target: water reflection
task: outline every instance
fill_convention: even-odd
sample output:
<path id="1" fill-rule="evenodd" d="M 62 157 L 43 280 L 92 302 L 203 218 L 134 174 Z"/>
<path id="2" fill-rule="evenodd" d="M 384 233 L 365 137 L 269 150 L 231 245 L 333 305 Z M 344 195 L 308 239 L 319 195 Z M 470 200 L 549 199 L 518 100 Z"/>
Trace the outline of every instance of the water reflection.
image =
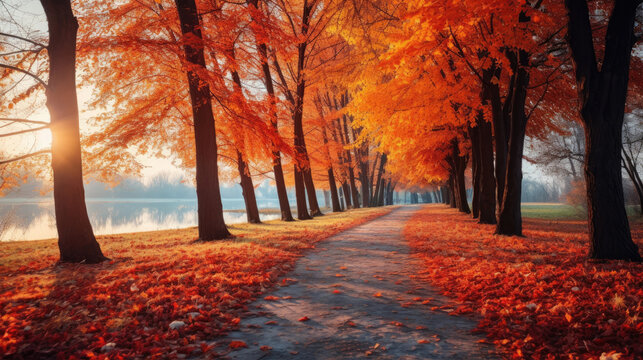
<path id="1" fill-rule="evenodd" d="M 197 204 L 195 199 L 87 199 L 87 210 L 96 235 L 181 228 L 197 226 Z M 15 199 L 0 199 L 0 241 L 23 240 L 31 240 L 57 237 L 56 233 L 53 200 L 48 199 L 43 200 L 35 199 Z M 244 209 L 243 199 L 223 199 L 225 223 L 241 223 L 246 221 L 245 212 L 232 212 L 224 210 Z M 260 199 L 257 204 L 262 208 L 278 208 L 278 201 L 268 199 Z M 279 214 L 261 214 L 262 220 L 271 220 L 279 218 Z"/>

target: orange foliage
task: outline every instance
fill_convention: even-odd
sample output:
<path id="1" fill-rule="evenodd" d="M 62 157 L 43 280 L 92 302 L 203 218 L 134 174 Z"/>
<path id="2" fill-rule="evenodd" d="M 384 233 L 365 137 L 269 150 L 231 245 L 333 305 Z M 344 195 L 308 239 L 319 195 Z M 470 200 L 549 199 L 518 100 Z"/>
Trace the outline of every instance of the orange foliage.
<path id="1" fill-rule="evenodd" d="M 623 355 L 621 359 L 640 359 L 643 355 L 643 324 L 641 304 L 643 297 L 643 265 L 629 262 L 589 262 L 586 257 L 587 246 L 586 223 L 581 221 L 555 221 L 525 218 L 525 237 L 506 237 L 493 235 L 493 225 L 478 225 L 475 220 L 440 205 L 426 207 L 413 217 L 403 231 L 416 256 L 424 260 L 424 271 L 418 276 L 436 286 L 446 295 L 453 298 L 457 308 L 452 314 L 475 312 L 482 317 L 478 329 L 486 333 L 489 340 L 506 351 L 502 356 L 509 358 L 551 359 L 558 358 L 583 359 L 598 359 L 602 353 L 618 352 Z M 632 223 L 632 236 L 639 245 L 643 242 L 643 222 Z"/>

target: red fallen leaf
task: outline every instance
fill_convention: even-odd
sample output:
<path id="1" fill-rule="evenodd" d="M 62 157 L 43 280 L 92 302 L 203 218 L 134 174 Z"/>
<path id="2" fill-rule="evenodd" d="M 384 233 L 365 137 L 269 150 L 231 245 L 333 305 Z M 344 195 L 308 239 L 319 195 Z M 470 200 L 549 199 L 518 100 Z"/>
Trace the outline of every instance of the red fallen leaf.
<path id="1" fill-rule="evenodd" d="M 200 344 L 200 348 L 203 354 L 209 351 L 212 347 L 213 346 L 209 346 L 207 343 L 203 342 Z"/>
<path id="2" fill-rule="evenodd" d="M 246 348 L 248 347 L 246 343 L 243 341 L 238 340 L 234 340 L 229 343 L 229 347 L 232 349 L 242 348 Z"/>
<path id="3" fill-rule="evenodd" d="M 382 297 L 382 296 L 381 292 L 378 292 L 373 295 L 375 297 Z"/>
<path id="4" fill-rule="evenodd" d="M 414 329 L 419 330 L 424 330 L 428 328 L 425 326 L 418 326 Z"/>
<path id="5" fill-rule="evenodd" d="M 340 294 L 343 293 L 339 290 L 333 290 L 333 293 L 336 294 Z"/>
<path id="6" fill-rule="evenodd" d="M 310 320 L 307 316 L 303 316 L 305 317 L 301 317 L 299 320 L 298 318 L 298 321 L 303 322 Z"/>
<path id="7" fill-rule="evenodd" d="M 270 301 L 275 301 L 280 300 L 280 298 L 275 296 L 268 296 L 264 297 L 265 300 Z"/>
<path id="8" fill-rule="evenodd" d="M 341 265 L 340 270 L 347 270 L 347 267 L 346 266 L 342 266 Z"/>
<path id="9" fill-rule="evenodd" d="M 272 347 L 265 345 L 264 345 L 260 347 L 260 350 L 263 351 L 267 351 L 272 350 Z"/>
<path id="10" fill-rule="evenodd" d="M 392 325 L 399 327 L 404 327 L 405 325 L 403 323 L 395 321 L 391 322 Z"/>
<path id="11" fill-rule="evenodd" d="M 420 297 L 415 297 L 411 300 L 416 301 L 422 301 L 422 298 Z"/>
<path id="12" fill-rule="evenodd" d="M 356 324 L 354 322 L 350 321 L 349 320 L 346 324 L 351 327 L 356 327 Z"/>
<path id="13" fill-rule="evenodd" d="M 422 340 L 418 340 L 417 343 L 420 344 L 425 344 L 430 343 L 430 341 L 426 339 L 420 339 Z"/>
<path id="14" fill-rule="evenodd" d="M 335 277 L 344 277 L 344 275 L 339 273 L 337 273 L 336 272 Z"/>
<path id="15" fill-rule="evenodd" d="M 573 321 L 572 320 L 572 316 L 568 313 L 565 314 L 565 319 L 569 322 Z"/>
<path id="16" fill-rule="evenodd" d="M 271 320 L 266 322 L 265 321 L 265 325 L 276 325 L 278 324 L 277 321 L 273 320 Z"/>

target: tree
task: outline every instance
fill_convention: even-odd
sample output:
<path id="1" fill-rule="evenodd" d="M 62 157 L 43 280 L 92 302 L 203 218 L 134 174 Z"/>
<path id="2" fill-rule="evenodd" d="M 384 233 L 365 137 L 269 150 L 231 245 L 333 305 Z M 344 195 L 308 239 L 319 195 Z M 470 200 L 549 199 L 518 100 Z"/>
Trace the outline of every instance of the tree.
<path id="1" fill-rule="evenodd" d="M 26 159 L 34 156 L 51 152 L 51 166 L 53 173 L 54 204 L 61 262 L 73 262 L 96 263 L 107 260 L 95 238 L 87 212 L 84 195 L 83 176 L 78 109 L 76 89 L 76 47 L 78 24 L 69 1 L 40 0 L 46 16 L 49 36 L 48 46 L 27 38 L 9 34 L 0 35 L 28 43 L 36 48 L 26 49 L 14 48 L 13 54 L 19 58 L 15 65 L 0 64 L 5 69 L 1 81 L 12 81 L 14 73 L 37 81 L 36 85 L 31 86 L 11 100 L 9 110 L 15 104 L 27 98 L 41 88 L 45 88 L 46 102 L 51 120 L 47 123 L 25 119 L 2 118 L 9 122 L 2 127 L 14 124 L 35 125 L 41 126 L 2 135 L 13 136 L 48 128 L 52 131 L 52 141 L 51 150 L 45 149 L 0 161 L 2 166 Z M 36 61 L 46 48 L 50 64 L 47 70 L 29 71 Z M 3 91 L 3 95 L 20 86 L 19 81 Z M 13 170 L 3 168 L 3 176 L 7 171 L 9 177 L 14 177 Z M 18 183 L 3 178 L 3 186 Z M 49 78 L 47 82 L 41 79 L 40 75 L 48 72 Z"/>
<path id="2" fill-rule="evenodd" d="M 215 122 L 211 102 L 211 98 L 209 85 L 203 82 L 199 73 L 205 69 L 204 47 L 197 8 L 194 0 L 175 0 L 181 25 L 182 38 L 185 56 L 185 64 L 194 120 L 194 136 L 196 148 L 196 183 L 198 206 L 198 220 L 199 239 L 205 241 L 220 239 L 230 236 L 224 221 L 219 184 Z"/>
<path id="3" fill-rule="evenodd" d="M 57 228 L 59 237 L 58 241 L 62 262 L 81 262 L 94 263 L 106 260 L 94 235 L 87 213 L 84 196 L 78 110 L 75 77 L 75 65 L 76 39 L 78 24 L 72 10 L 70 1 L 40 0 L 47 17 L 49 33 L 49 43 L 47 48 L 49 55 L 49 79 L 46 90 L 47 98 L 47 106 L 51 115 L 52 143 L 52 164 L 54 184 L 54 196 Z"/>
<path id="4" fill-rule="evenodd" d="M 632 241 L 629 224 L 624 204 L 621 169 L 622 131 L 629 76 L 630 60 L 634 43 L 634 27 L 637 7 L 641 4 L 640 0 L 615 1 L 609 19 L 605 40 L 602 64 L 599 71 L 590 21 L 589 9 L 586 1 L 578 0 L 565 0 L 568 13 L 568 41 L 574 63 L 579 103 L 579 112 L 585 128 L 585 175 L 587 190 L 590 242 L 589 257 L 597 259 L 617 259 L 641 261 L 637 245 Z"/>

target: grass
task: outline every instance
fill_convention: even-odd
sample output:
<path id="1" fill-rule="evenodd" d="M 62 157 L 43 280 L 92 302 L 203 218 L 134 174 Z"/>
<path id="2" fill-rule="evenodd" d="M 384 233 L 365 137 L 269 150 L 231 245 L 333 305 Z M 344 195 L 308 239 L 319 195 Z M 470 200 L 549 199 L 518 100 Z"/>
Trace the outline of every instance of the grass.
<path id="1" fill-rule="evenodd" d="M 180 354 L 203 357 L 216 357 L 206 342 L 235 328 L 246 310 L 245 305 L 276 284 L 280 277 L 292 269 L 295 260 L 319 241 L 341 231 L 389 212 L 393 207 L 352 210 L 336 214 L 331 213 L 308 221 L 283 222 L 272 221 L 261 224 L 237 224 L 228 226 L 235 238 L 204 243 L 194 241 L 197 237 L 197 228 L 98 236 L 103 252 L 113 260 L 95 265 L 59 264 L 56 240 L 10 242 L 0 243 L 0 353 L 6 357 L 25 358 L 91 358 L 95 357 L 124 358 L 175 358 Z M 185 325 L 176 330 L 168 328 L 173 321 L 182 321 Z M 105 345 L 115 348 L 106 354 Z"/>
<path id="2" fill-rule="evenodd" d="M 587 216 L 584 211 L 575 207 L 566 204 L 558 203 L 523 203 L 521 206 L 522 217 L 527 218 L 531 218 L 555 220 L 586 220 Z M 626 210 L 631 222 L 638 222 L 643 221 L 643 216 L 641 216 L 638 206 L 632 205 L 626 205 Z"/>

